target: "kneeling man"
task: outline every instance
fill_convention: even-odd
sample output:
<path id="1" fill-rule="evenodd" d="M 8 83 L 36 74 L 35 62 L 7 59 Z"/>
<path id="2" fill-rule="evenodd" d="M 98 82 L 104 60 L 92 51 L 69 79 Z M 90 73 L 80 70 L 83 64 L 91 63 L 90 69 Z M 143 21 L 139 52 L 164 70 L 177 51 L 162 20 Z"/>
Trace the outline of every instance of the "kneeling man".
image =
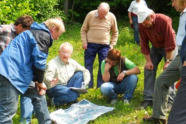
<path id="1" fill-rule="evenodd" d="M 48 89 L 46 93 L 52 100 L 54 105 L 60 105 L 71 102 L 76 101 L 76 100 L 79 96 L 79 92 L 75 91 L 77 90 L 72 89 L 72 87 L 78 88 L 82 88 L 82 86 L 88 85 L 90 80 L 90 75 L 89 71 L 74 60 L 70 58 L 72 54 L 73 50 L 73 46 L 70 43 L 66 42 L 61 44 L 59 52 L 59 56 L 56 57 L 49 61 L 48 65 L 47 63 L 47 68 L 45 74 L 44 82 L 46 83 Z M 85 91 L 86 93 L 86 88 Z"/>

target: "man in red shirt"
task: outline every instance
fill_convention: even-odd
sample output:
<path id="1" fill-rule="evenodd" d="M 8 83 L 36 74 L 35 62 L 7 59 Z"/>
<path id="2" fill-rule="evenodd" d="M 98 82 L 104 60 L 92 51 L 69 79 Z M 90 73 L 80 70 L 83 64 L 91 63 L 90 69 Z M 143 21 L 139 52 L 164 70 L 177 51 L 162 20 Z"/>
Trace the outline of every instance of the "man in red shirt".
<path id="1" fill-rule="evenodd" d="M 154 90 L 154 86 L 157 68 L 163 57 L 164 57 L 165 65 L 164 63 L 163 69 L 166 69 L 170 62 L 172 61 L 173 57 L 173 52 L 176 47 L 175 42 L 175 33 L 173 29 L 172 28 L 172 20 L 168 16 L 161 14 L 155 14 L 151 9 L 147 8 L 141 8 L 138 12 L 138 18 L 139 28 L 141 39 L 141 51 L 145 56 L 146 61 L 145 65 L 144 76 L 144 100 L 141 104 L 141 108 L 145 108 L 148 106 L 152 106 L 153 94 Z M 149 42 L 153 45 L 150 49 Z"/>

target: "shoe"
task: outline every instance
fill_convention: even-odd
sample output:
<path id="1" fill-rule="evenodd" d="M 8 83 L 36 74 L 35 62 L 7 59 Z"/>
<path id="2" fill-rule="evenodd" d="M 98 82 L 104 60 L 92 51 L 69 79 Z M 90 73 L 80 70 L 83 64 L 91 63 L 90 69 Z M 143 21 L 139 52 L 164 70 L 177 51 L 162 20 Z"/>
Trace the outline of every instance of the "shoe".
<path id="1" fill-rule="evenodd" d="M 84 94 L 88 92 L 87 89 L 82 88 L 70 87 L 70 89 L 75 91 L 80 94 Z"/>
<path id="2" fill-rule="evenodd" d="M 140 108 L 141 109 L 146 109 L 149 105 L 151 108 L 153 104 L 152 100 L 145 100 L 141 103 Z"/>
<path id="3" fill-rule="evenodd" d="M 117 103 L 117 99 L 115 99 L 117 98 L 113 99 L 110 101 L 110 105 L 111 103 L 113 105 Z"/>
<path id="4" fill-rule="evenodd" d="M 123 100 L 124 104 L 130 104 L 128 99 L 125 99 Z"/>
<path id="5" fill-rule="evenodd" d="M 142 119 L 144 120 L 142 121 L 151 122 L 155 124 L 167 124 L 167 123 L 166 119 L 163 119 L 155 118 L 151 116 L 146 116 Z"/>

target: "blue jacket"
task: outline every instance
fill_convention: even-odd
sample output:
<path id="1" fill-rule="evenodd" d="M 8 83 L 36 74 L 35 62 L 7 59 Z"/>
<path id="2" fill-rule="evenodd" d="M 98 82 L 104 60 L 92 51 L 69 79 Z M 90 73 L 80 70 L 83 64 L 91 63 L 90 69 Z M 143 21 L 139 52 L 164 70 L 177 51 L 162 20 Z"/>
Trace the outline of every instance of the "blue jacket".
<path id="1" fill-rule="evenodd" d="M 186 61 L 186 33 L 182 43 L 180 56 L 181 60 L 181 62 L 183 65 L 184 61 Z M 185 32 L 186 30 L 186 22 L 185 24 Z"/>
<path id="2" fill-rule="evenodd" d="M 26 93 L 25 92 L 28 88 L 32 80 L 37 81 L 41 83 L 43 81 L 44 71 L 46 67 L 46 61 L 48 54 L 48 50 L 50 46 L 51 46 L 53 41 L 49 30 L 44 23 L 39 24 L 35 22 L 31 25 L 31 30 L 29 30 L 25 31 L 20 34 L 14 39 L 12 40 L 8 46 L 3 52 L 0 57 L 0 74 L 7 78 L 16 89 L 22 93 Z"/>

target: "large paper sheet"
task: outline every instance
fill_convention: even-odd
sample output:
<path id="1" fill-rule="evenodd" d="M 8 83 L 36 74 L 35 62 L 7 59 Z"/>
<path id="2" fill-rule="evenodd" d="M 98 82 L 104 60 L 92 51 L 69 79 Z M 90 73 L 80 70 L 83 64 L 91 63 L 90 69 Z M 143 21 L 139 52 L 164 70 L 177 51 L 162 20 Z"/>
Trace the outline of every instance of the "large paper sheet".
<path id="1" fill-rule="evenodd" d="M 113 107 L 109 107 L 96 105 L 92 103 L 85 99 L 75 104 L 72 104 L 70 108 L 64 110 L 62 109 L 57 110 L 51 113 L 50 116 L 52 120 L 53 121 L 58 124 L 85 124 L 89 122 L 90 120 L 94 120 L 95 119 L 99 116 L 105 113 L 113 110 L 114 109 Z"/>

